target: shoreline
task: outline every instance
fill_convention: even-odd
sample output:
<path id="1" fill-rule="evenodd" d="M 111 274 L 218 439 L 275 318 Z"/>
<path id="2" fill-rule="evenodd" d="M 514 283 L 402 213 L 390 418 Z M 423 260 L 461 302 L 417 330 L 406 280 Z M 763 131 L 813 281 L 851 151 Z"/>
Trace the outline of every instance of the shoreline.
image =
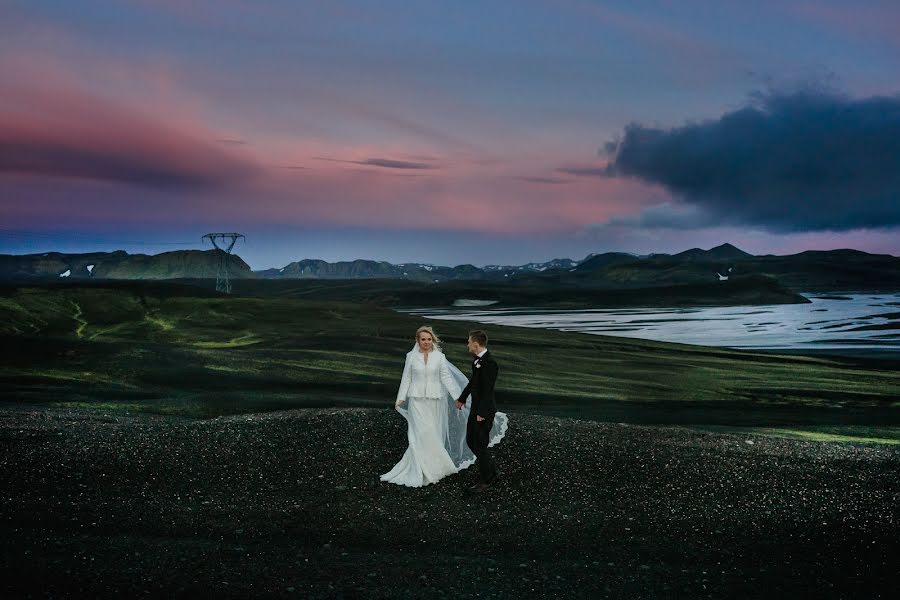
<path id="1" fill-rule="evenodd" d="M 884 362 L 900 362 L 900 344 L 888 344 L 884 336 L 900 326 L 900 322 L 893 320 L 866 326 L 863 330 L 872 330 L 871 337 L 795 341 L 785 346 L 744 346 L 683 341 L 672 335 L 652 336 L 652 331 L 659 328 L 689 322 L 699 327 L 706 323 L 719 324 L 725 315 L 711 314 L 707 316 L 678 318 L 679 314 L 691 315 L 717 309 L 745 309 L 747 313 L 738 317 L 748 317 L 766 309 L 777 314 L 779 310 L 790 310 L 798 305 L 749 305 L 695 306 L 638 306 L 561 308 L 545 307 L 511 306 L 500 307 L 471 305 L 448 308 L 410 307 L 394 309 L 399 313 L 419 318 L 427 318 L 444 321 L 473 321 L 487 325 L 510 326 L 676 344 L 730 351 L 817 357 L 836 357 L 852 359 L 868 358 Z M 872 298 L 870 293 L 844 292 L 824 296 L 804 292 L 819 308 L 811 309 L 807 319 L 820 319 L 819 315 L 827 315 L 829 309 L 821 307 L 821 300 L 843 302 L 854 300 L 850 295 Z M 769 326 L 782 324 L 779 318 L 784 320 L 784 326 L 798 325 L 784 315 L 763 317 Z M 619 322 L 614 318 L 623 313 L 630 316 L 660 316 L 658 321 L 637 320 Z M 871 314 L 857 317 L 831 318 L 837 323 L 856 319 L 855 323 L 847 323 L 847 327 L 872 319 Z M 831 333 L 833 325 L 815 330 L 817 336 L 839 335 L 847 332 L 843 330 Z M 886 318 L 898 319 L 893 302 L 886 302 L 884 309 Z M 554 315 L 584 315 L 584 320 L 554 321 Z M 750 338 L 760 331 L 742 331 L 731 334 L 731 338 L 739 333 Z M 875 306 L 859 307 L 860 311 L 870 313 L 880 309 Z M 600 326 L 588 326 L 595 319 L 611 324 Z M 621 335 L 622 331 L 634 331 L 638 335 Z M 891 292 L 886 298 L 893 300 L 898 296 Z M 800 338 L 801 330 L 794 330 L 792 334 Z"/>

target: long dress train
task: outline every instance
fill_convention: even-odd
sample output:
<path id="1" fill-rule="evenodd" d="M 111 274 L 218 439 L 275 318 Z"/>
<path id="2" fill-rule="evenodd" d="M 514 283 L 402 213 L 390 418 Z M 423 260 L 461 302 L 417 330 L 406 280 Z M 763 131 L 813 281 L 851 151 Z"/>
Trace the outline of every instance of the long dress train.
<path id="1" fill-rule="evenodd" d="M 400 405 L 395 409 L 407 420 L 408 446 L 401 459 L 389 472 L 380 476 L 382 481 L 413 487 L 421 487 L 435 482 L 470 466 L 475 463 L 475 456 L 465 443 L 466 425 L 470 410 L 471 396 L 462 410 L 456 408 L 455 401 L 469 380 L 440 352 L 434 351 L 427 362 L 437 361 L 431 367 L 431 372 L 440 371 L 440 376 L 432 379 L 442 383 L 431 387 L 429 396 L 406 396 L 406 406 Z M 408 356 L 399 396 L 403 396 L 404 390 L 410 388 L 409 382 L 418 372 L 420 379 L 429 365 L 412 352 L 419 352 L 415 347 Z M 502 440 L 508 427 L 508 417 L 505 413 L 497 412 L 494 420 L 489 446 L 493 446 Z M 419 390 L 428 388 L 420 386 L 413 388 Z M 410 362 L 418 360 L 422 363 Z"/>

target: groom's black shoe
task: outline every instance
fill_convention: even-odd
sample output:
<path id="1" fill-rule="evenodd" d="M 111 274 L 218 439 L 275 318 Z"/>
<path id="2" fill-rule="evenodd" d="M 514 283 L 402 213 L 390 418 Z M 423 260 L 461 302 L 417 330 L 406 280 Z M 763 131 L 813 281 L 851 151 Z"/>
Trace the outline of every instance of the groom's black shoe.
<path id="1" fill-rule="evenodd" d="M 490 484 L 482 482 L 475 485 L 468 488 L 467 492 L 470 494 L 478 494 L 483 492 L 490 488 Z"/>

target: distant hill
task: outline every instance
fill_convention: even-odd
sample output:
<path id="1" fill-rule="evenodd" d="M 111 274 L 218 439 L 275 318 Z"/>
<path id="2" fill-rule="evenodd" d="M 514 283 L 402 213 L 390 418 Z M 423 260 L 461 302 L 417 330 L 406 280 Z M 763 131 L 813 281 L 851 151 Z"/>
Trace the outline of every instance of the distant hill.
<path id="1" fill-rule="evenodd" d="M 792 255 L 780 256 L 771 255 L 755 257 L 735 265 L 735 270 L 758 273 L 773 277 L 791 289 L 799 291 L 893 291 L 900 290 L 900 257 L 865 253 L 857 250 L 841 249 L 826 251 L 807 251 Z"/>
<path id="2" fill-rule="evenodd" d="M 309 280 L 352 280 L 383 279 L 435 284 L 450 282 L 509 282 L 513 288 L 554 288 L 631 289 L 712 283 L 725 284 L 737 277 L 756 276 L 768 277 L 793 292 L 852 291 L 900 291 L 900 258 L 888 255 L 878 255 L 854 250 L 808 251 L 786 256 L 754 256 L 727 243 L 707 250 L 695 248 L 676 254 L 652 254 L 640 256 L 619 252 L 592 254 L 580 261 L 564 258 L 515 266 L 489 265 L 481 269 L 469 263 L 452 267 L 421 263 L 396 264 L 364 259 L 331 263 L 323 260 L 306 259 L 293 262 L 282 268 L 254 271 L 237 255 L 228 255 L 229 274 L 232 279 Z M 155 255 L 131 254 L 124 252 L 72 254 L 52 253 L 21 255 L 0 255 L 0 280 L 69 278 L 76 279 L 215 279 L 222 250 L 180 250 Z"/>
<path id="3" fill-rule="evenodd" d="M 710 250 L 693 249 L 675 255 L 655 254 L 642 258 L 614 253 L 598 255 L 578 265 L 572 273 L 560 279 L 557 284 L 567 281 L 573 285 L 592 286 L 613 289 L 664 286 L 718 281 L 722 283 L 739 276 L 759 275 L 772 278 L 789 289 L 798 292 L 835 291 L 889 291 L 900 290 L 900 257 L 871 254 L 855 250 L 810 251 L 784 256 L 754 256 L 727 243 Z"/>
<path id="4" fill-rule="evenodd" d="M 451 267 L 420 263 L 410 263 L 394 264 L 382 261 L 360 260 L 331 263 L 311 258 L 293 262 L 280 269 L 268 269 L 255 272 L 258 276 L 267 279 L 368 279 L 379 278 L 402 279 L 423 282 L 438 282 L 460 280 L 483 280 L 490 279 L 499 280 L 523 273 L 538 273 L 555 270 L 569 270 L 578 264 L 570 259 L 556 259 L 543 263 L 530 263 L 518 266 L 489 265 L 482 269 L 470 264 L 465 264 Z"/>
<path id="5" fill-rule="evenodd" d="M 461 265 L 454 267 L 448 267 L 417 263 L 394 264 L 383 261 L 360 260 L 331 263 L 311 258 L 293 262 L 280 269 L 270 269 L 254 272 L 260 277 L 266 279 L 401 279 L 423 282 L 433 282 L 462 279 L 477 280 L 487 277 L 486 272 L 472 265 Z"/>
<path id="6" fill-rule="evenodd" d="M 686 261 L 715 262 L 746 260 L 754 256 L 728 243 L 726 243 L 709 250 L 703 250 L 698 248 L 694 248 L 674 255 L 670 257 L 677 260 Z"/>
<path id="7" fill-rule="evenodd" d="M 597 271 L 615 265 L 631 263 L 639 261 L 642 259 L 631 254 L 615 252 L 610 252 L 606 253 L 591 255 L 575 267 L 573 271 L 581 273 Z"/>
<path id="8" fill-rule="evenodd" d="M 729 270 L 730 266 L 700 262 L 675 260 L 672 256 L 618 263 L 614 263 L 600 269 L 584 272 L 577 272 L 583 285 L 593 285 L 606 288 L 620 288 L 653 287 L 663 285 L 675 285 L 691 283 L 719 282 L 718 273 Z"/>
<path id="9" fill-rule="evenodd" d="M 568 270 L 573 268 L 580 263 L 571 259 L 565 258 L 558 258 L 547 262 L 539 263 L 534 262 L 519 266 L 510 266 L 490 265 L 484 266 L 484 272 L 503 273 L 523 272 L 527 271 L 534 272 L 544 272 L 550 270 L 558 270 L 556 269 Z"/>
<path id="10" fill-rule="evenodd" d="M 222 258 L 226 256 L 229 277 L 237 279 L 256 277 L 249 266 L 237 255 L 226 255 L 222 250 L 179 250 L 152 255 L 132 254 L 122 251 L 78 254 L 50 253 L 23 255 L 0 255 L 0 278 L 8 280 L 13 279 L 138 279 L 215 278 Z"/>
<path id="11" fill-rule="evenodd" d="M 69 254 L 55 252 L 23 255 L 0 255 L 0 277 L 5 279 L 40 278 L 58 278 L 62 277 L 89 278 L 93 276 L 93 271 L 99 263 L 105 260 L 119 261 L 121 257 L 128 255 L 123 250 L 110 253 L 104 252 L 95 253 Z"/>

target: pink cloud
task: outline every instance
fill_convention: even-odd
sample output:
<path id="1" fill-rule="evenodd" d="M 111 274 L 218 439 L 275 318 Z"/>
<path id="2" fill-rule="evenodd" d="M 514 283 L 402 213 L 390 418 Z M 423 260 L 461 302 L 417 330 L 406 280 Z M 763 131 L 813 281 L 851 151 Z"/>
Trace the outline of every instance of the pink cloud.
<path id="1" fill-rule="evenodd" d="M 92 94 L 40 63 L 0 63 L 0 174 L 89 179 L 162 187 L 213 187 L 233 184 L 251 177 L 258 169 L 253 160 L 216 141 L 221 136 L 186 118 L 178 118 L 178 106 L 173 107 L 173 118 L 166 120 L 159 117 L 166 107 L 156 106 L 154 113 L 134 108 L 120 101 Z"/>
<path id="2" fill-rule="evenodd" d="M 545 234 L 576 231 L 586 222 L 599 222 L 637 210 L 647 193 L 638 186 L 619 180 L 582 178 L 564 186 L 548 186 L 539 176 L 551 176 L 554 164 L 572 164 L 572 157 L 557 156 L 561 150 L 542 145 L 540 151 L 499 158 L 436 130 L 423 129 L 415 122 L 372 114 L 366 103 L 340 105 L 350 114 L 390 121 L 390 125 L 409 135 L 374 137 L 375 142 L 357 143 L 325 134 L 315 137 L 301 135 L 288 128 L 254 127 L 241 112 L 226 118 L 221 106 L 194 93 L 183 71 L 162 61 L 133 62 L 102 58 L 88 51 L 72 50 L 72 64 L 47 55 L 1 57 L 0 70 L 0 186 L 23 202 L 0 208 L 0 216 L 27 228 L 30 223 L 62 223 L 87 227 L 91 223 L 146 223 L 158 227 L 187 225 L 233 227 L 260 225 L 351 226 L 380 229 L 469 231 L 500 235 Z M 322 155 L 346 162 L 316 161 Z M 103 96 L 86 90 L 102 85 Z M 136 184 L 123 196 L 122 183 Z M 409 168 L 420 165 L 434 165 L 430 170 Z"/>
<path id="3" fill-rule="evenodd" d="M 265 223 L 296 223 L 400 229 L 451 230 L 501 234 L 545 234 L 577 231 L 585 222 L 600 222 L 617 215 L 635 212 L 648 202 L 655 201 L 655 191 L 637 182 L 609 178 L 578 180 L 564 186 L 548 186 L 540 181 L 528 181 L 516 176 L 521 167 L 517 165 L 478 164 L 437 157 L 442 169 L 416 172 L 414 176 L 382 168 L 349 168 L 340 163 L 307 161 L 294 152 L 292 164 L 309 168 L 278 170 L 260 182 L 252 217 Z M 344 156 L 366 155 L 358 150 L 346 149 Z"/>

